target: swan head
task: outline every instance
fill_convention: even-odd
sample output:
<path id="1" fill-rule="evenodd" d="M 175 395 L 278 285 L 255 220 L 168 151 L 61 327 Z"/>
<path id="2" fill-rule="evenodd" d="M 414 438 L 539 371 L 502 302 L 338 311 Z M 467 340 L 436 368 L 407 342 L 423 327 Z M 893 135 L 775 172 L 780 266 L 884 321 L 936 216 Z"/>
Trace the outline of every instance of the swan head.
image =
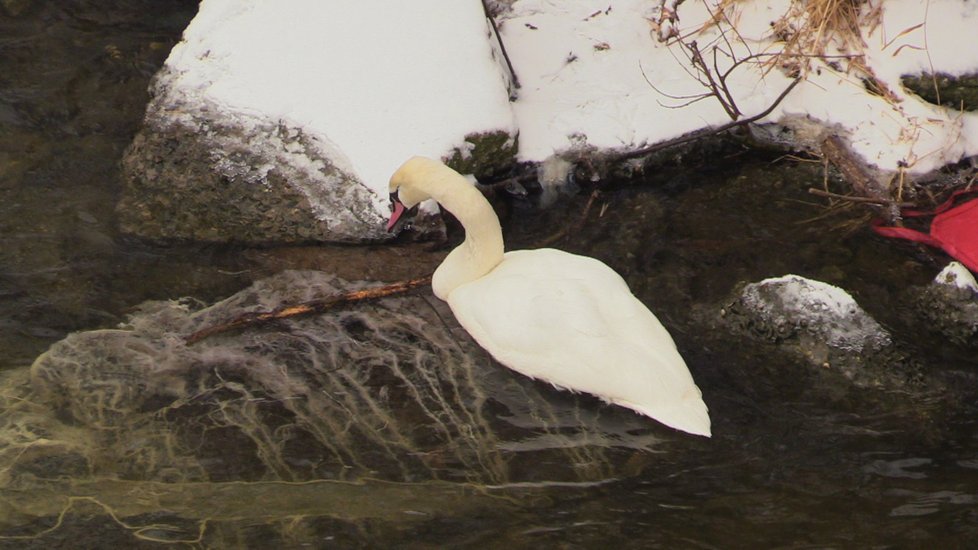
<path id="1" fill-rule="evenodd" d="M 443 165 L 436 161 L 422 157 L 413 157 L 404 163 L 392 176 L 389 183 L 390 198 L 392 206 L 392 212 L 387 225 L 387 231 L 391 232 L 398 226 L 404 216 L 422 202 L 431 198 L 429 194 L 420 188 L 419 183 L 432 176 L 432 169 Z"/>

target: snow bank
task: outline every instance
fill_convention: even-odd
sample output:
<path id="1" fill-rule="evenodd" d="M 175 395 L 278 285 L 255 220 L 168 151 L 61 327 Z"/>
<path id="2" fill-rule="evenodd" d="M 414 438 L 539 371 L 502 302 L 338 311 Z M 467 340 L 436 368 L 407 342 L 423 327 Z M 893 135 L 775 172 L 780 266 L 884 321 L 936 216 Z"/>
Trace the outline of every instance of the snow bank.
<path id="1" fill-rule="evenodd" d="M 631 149 L 673 138 L 698 129 L 731 121 L 714 97 L 691 101 L 708 90 L 696 79 L 687 53 L 675 42 L 667 45 L 657 40 L 653 21 L 660 15 L 655 3 L 644 0 L 592 0 L 558 3 L 547 0 L 517 0 L 501 30 L 523 87 L 514 106 L 520 130 L 520 154 L 523 160 L 537 161 L 584 144 L 600 148 Z M 844 63 L 831 66 L 814 60 L 814 69 L 763 122 L 776 122 L 792 115 L 813 118 L 848 135 L 856 152 L 886 171 L 906 165 L 912 173 L 927 172 L 978 153 L 978 114 L 955 113 L 927 103 L 903 90 L 900 81 L 901 74 L 940 71 L 955 74 L 978 69 L 978 48 L 962 48 L 962 42 L 978 28 L 978 5 L 962 0 L 889 0 L 881 5 L 882 17 L 875 28 L 864 30 L 866 64 L 893 95 L 891 100 L 868 93 L 859 75 L 845 69 Z M 688 1 L 679 6 L 677 31 L 687 42 L 695 39 L 703 53 L 714 45 L 731 55 L 717 58 L 721 72 L 752 54 L 776 53 L 784 46 L 773 37 L 772 24 L 791 9 L 789 0 L 759 0 L 735 3 L 727 16 L 737 27 L 709 25 L 719 1 Z M 763 112 L 792 81 L 788 76 L 757 63 L 744 63 L 731 73 L 727 84 L 744 118 Z"/>
<path id="2" fill-rule="evenodd" d="M 587 145 L 603 149 L 632 149 L 681 135 L 708 126 L 726 122 L 723 110 L 717 102 L 703 101 L 682 107 L 689 100 L 669 98 L 664 93 L 678 98 L 703 93 L 703 88 L 685 72 L 678 53 L 654 41 L 647 18 L 653 15 L 654 3 L 641 0 L 601 1 L 593 0 L 557 3 L 541 0 L 521 0 L 514 3 L 510 17 L 502 24 L 501 33 L 522 86 L 514 106 L 520 130 L 520 157 L 527 161 L 542 161 L 551 155 Z"/>
<path id="3" fill-rule="evenodd" d="M 221 199 L 222 181 L 214 181 L 206 201 L 231 204 L 244 194 L 261 209 L 261 193 L 250 188 L 292 186 L 303 198 L 290 194 L 263 202 L 308 209 L 307 218 L 277 215 L 271 220 L 243 221 L 249 227 L 320 225 L 325 229 L 298 233 L 294 238 L 313 240 L 381 239 L 389 175 L 410 155 L 466 159 L 472 151 L 466 135 L 494 135 L 510 153 L 519 134 L 518 160 L 539 162 L 587 149 L 628 151 L 732 121 L 725 109 L 708 92 L 681 42 L 659 40 L 671 30 L 687 44 L 694 40 L 715 72 L 730 71 L 725 83 L 741 119 L 764 113 L 793 82 L 789 72 L 767 62 L 786 46 L 776 38 L 773 25 L 800 4 L 786 0 L 752 0 L 730 3 L 720 24 L 713 24 L 720 0 L 689 0 L 676 7 L 678 20 L 664 20 L 659 6 L 675 7 L 673 2 L 642 0 L 514 0 L 497 23 L 521 84 L 514 102 L 509 101 L 508 79 L 480 1 L 448 0 L 318 2 L 314 0 L 202 0 L 198 14 L 165 64 L 146 120 L 183 125 L 191 135 L 218 132 L 218 136 L 185 146 L 187 150 L 210 149 L 204 156 L 212 170 L 240 185 Z M 804 79 L 761 122 L 793 128 L 793 139 L 816 147 L 826 131 L 838 132 L 855 152 L 884 171 L 924 173 L 978 153 L 978 114 L 957 112 L 927 103 L 902 88 L 900 75 L 925 71 L 955 74 L 978 69 L 978 48 L 960 47 L 978 25 L 978 4 L 964 0 L 891 0 L 863 4 L 864 11 L 879 9 L 879 18 L 866 17 L 861 46 L 833 41 L 825 47 L 829 60 L 811 59 Z M 190 192 L 154 201 L 129 200 L 121 211 L 133 221 L 167 216 L 167 205 L 194 200 Z M 144 162 L 129 163 L 134 188 L 159 162 L 166 163 L 171 135 L 143 147 Z M 210 228 L 248 217 L 231 211 L 228 222 L 202 210 L 173 226 L 204 219 Z M 868 93 L 863 76 L 848 63 L 856 53 L 883 92 Z M 180 173 L 145 184 L 151 194 L 176 187 Z"/>

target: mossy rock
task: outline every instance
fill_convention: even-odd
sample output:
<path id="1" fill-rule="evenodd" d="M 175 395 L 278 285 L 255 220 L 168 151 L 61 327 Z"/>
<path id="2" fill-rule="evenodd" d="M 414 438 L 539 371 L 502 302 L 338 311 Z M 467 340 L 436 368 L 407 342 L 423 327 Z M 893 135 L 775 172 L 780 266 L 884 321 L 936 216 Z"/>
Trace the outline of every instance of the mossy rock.
<path id="1" fill-rule="evenodd" d="M 927 73 L 916 75 L 903 75 L 901 79 L 904 87 L 928 102 L 955 110 L 973 111 L 978 110 L 978 73 L 973 73 L 955 76 L 940 72 L 935 74 Z"/>
<path id="2" fill-rule="evenodd" d="M 518 137 L 503 131 L 492 131 L 494 132 L 474 133 L 465 136 L 463 146 L 454 148 L 451 154 L 443 159 L 448 166 L 463 174 L 472 174 L 479 178 L 490 177 L 497 173 L 511 169 L 514 164 L 518 146 Z"/>

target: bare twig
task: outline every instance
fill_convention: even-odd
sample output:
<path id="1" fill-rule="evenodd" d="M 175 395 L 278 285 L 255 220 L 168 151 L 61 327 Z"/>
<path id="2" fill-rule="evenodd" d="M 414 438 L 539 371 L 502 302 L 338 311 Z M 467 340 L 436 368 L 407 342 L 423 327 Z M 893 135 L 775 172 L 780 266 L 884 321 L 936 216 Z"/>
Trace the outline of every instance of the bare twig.
<path id="1" fill-rule="evenodd" d="M 744 119 L 735 120 L 715 128 L 709 128 L 700 132 L 696 132 L 683 136 L 624 153 L 617 157 L 621 160 L 643 156 L 661 150 L 697 140 L 710 135 L 720 134 L 739 126 L 746 126 L 769 115 L 802 79 L 801 75 L 794 79 L 779 95 L 770 106 L 760 113 Z"/>
<path id="2" fill-rule="evenodd" d="M 292 305 L 285 305 L 268 312 L 249 312 L 224 323 L 206 327 L 191 334 L 184 339 L 187 344 L 192 344 L 213 335 L 239 329 L 251 327 L 288 318 L 321 313 L 343 305 L 400 294 L 430 283 L 431 276 L 399 282 L 388 285 L 333 295 L 320 299 Z"/>
<path id="3" fill-rule="evenodd" d="M 661 90 L 653 84 L 645 71 L 645 70 L 640 61 L 639 68 L 642 75 L 647 84 L 658 94 L 674 100 L 683 100 L 687 102 L 674 106 L 667 106 L 671 108 L 681 108 L 712 96 L 709 92 L 704 92 L 697 94 L 685 96 L 675 95 L 669 94 Z M 660 105 L 665 106 L 662 102 L 658 102 Z"/>
<path id="4" fill-rule="evenodd" d="M 514 89 L 520 89 L 521 86 L 514 68 L 501 37 L 497 24 L 487 5 L 485 0 L 482 0 L 485 16 L 489 21 L 506 64 L 512 79 Z"/>
<path id="5" fill-rule="evenodd" d="M 621 154 L 616 157 L 620 160 L 638 157 L 713 135 L 720 134 L 738 126 L 746 126 L 769 115 L 802 79 L 802 75 L 798 74 L 773 102 L 762 112 L 747 118 L 741 118 L 743 114 L 736 102 L 734 95 L 728 84 L 728 79 L 733 72 L 744 64 L 750 62 L 762 63 L 761 59 L 768 57 L 775 57 L 779 54 L 749 52 L 746 56 L 739 58 L 734 54 L 734 48 L 725 32 L 721 32 L 721 39 L 728 50 L 716 45 L 711 46 L 712 64 L 706 61 L 702 51 L 696 40 L 684 42 L 682 38 L 678 40 L 689 63 L 689 68 L 681 63 L 682 68 L 695 80 L 707 89 L 702 94 L 686 96 L 674 96 L 662 93 L 651 81 L 641 65 L 639 67 L 645 80 L 653 90 L 672 99 L 686 100 L 680 107 L 684 107 L 709 97 L 714 97 L 732 121 L 727 124 L 697 132 Z M 723 55 L 732 61 L 729 67 L 721 72 L 719 56 Z M 725 13 L 721 10 L 713 14 L 714 20 L 726 19 Z M 738 33 L 738 39 L 746 43 Z"/>
<path id="6" fill-rule="evenodd" d="M 696 41 L 683 44 L 689 51 L 692 66 L 700 73 L 702 79 L 697 79 L 708 88 L 712 96 L 716 97 L 727 114 L 732 120 L 737 120 L 741 114 L 738 109 L 730 91 L 722 80 L 718 83 L 716 78 L 720 76 L 713 73 L 719 72 L 716 68 L 711 70 L 704 59 Z M 719 48 L 713 48 L 713 63 L 715 68 L 717 64 L 716 55 Z"/>

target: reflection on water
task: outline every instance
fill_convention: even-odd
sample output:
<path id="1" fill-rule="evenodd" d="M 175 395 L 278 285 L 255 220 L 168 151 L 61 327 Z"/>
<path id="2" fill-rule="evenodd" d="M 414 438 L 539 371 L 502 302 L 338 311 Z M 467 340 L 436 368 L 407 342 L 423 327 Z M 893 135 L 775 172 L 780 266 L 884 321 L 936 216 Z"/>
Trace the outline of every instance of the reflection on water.
<path id="1" fill-rule="evenodd" d="M 452 314 L 443 305 L 438 312 L 421 297 L 391 299 L 378 304 L 278 324 L 274 330 L 246 330 L 238 334 L 216 336 L 188 346 L 183 336 L 256 310 L 266 311 L 281 303 L 294 303 L 357 289 L 321 272 L 285 271 L 210 307 L 198 310 L 185 302 L 148 302 L 120 328 L 75 333 L 51 347 L 32 365 L 30 400 L 42 402 L 54 415 L 16 414 L 18 403 L 8 401 L 6 419 L 26 441 L 7 450 L 17 456 L 6 465 L 11 475 L 45 470 L 44 463 L 80 462 L 80 475 L 179 482 L 251 480 L 309 481 L 318 479 L 355 480 L 367 477 L 395 481 L 451 480 L 494 486 L 520 482 L 599 482 L 617 474 L 611 459 L 629 449 L 648 452 L 656 441 L 647 421 L 617 408 L 576 406 L 573 399 L 493 366 L 456 325 L 439 320 Z M 22 429 L 28 425 L 39 438 L 71 443 L 72 448 L 43 453 Z M 545 470 L 534 469 L 539 462 L 552 464 Z"/>
<path id="2" fill-rule="evenodd" d="M 856 209 L 826 214 L 803 190 L 823 182 L 818 166 L 735 157 L 651 177 L 652 185 L 604 194 L 579 230 L 558 245 L 600 258 L 619 270 L 673 333 L 711 409 L 715 436 L 709 440 L 682 435 L 615 408 L 524 379 L 488 361 L 430 295 L 406 297 L 184 345 L 179 336 L 209 322 L 249 309 L 314 295 L 348 285 L 332 277 L 394 279 L 427 273 L 444 253 L 413 248 L 378 250 L 333 248 L 281 251 L 136 243 L 113 230 L 117 164 L 141 117 L 148 80 L 195 9 L 193 1 L 0 2 L 0 440 L 0 547 L 157 547 L 175 542 L 220 547 L 424 546 L 737 547 L 959 547 L 978 536 L 978 431 L 974 353 L 940 341 L 923 329 L 901 290 L 932 278 L 937 267 L 845 224 L 860 220 Z M 943 395 L 855 388 L 836 372 L 814 369 L 761 342 L 730 336 L 712 319 L 735 285 L 792 272 L 844 287 L 914 354 L 930 387 L 948 387 Z M 587 197 L 573 197 L 544 214 L 515 209 L 504 223 L 513 246 L 529 246 L 584 207 Z"/>

